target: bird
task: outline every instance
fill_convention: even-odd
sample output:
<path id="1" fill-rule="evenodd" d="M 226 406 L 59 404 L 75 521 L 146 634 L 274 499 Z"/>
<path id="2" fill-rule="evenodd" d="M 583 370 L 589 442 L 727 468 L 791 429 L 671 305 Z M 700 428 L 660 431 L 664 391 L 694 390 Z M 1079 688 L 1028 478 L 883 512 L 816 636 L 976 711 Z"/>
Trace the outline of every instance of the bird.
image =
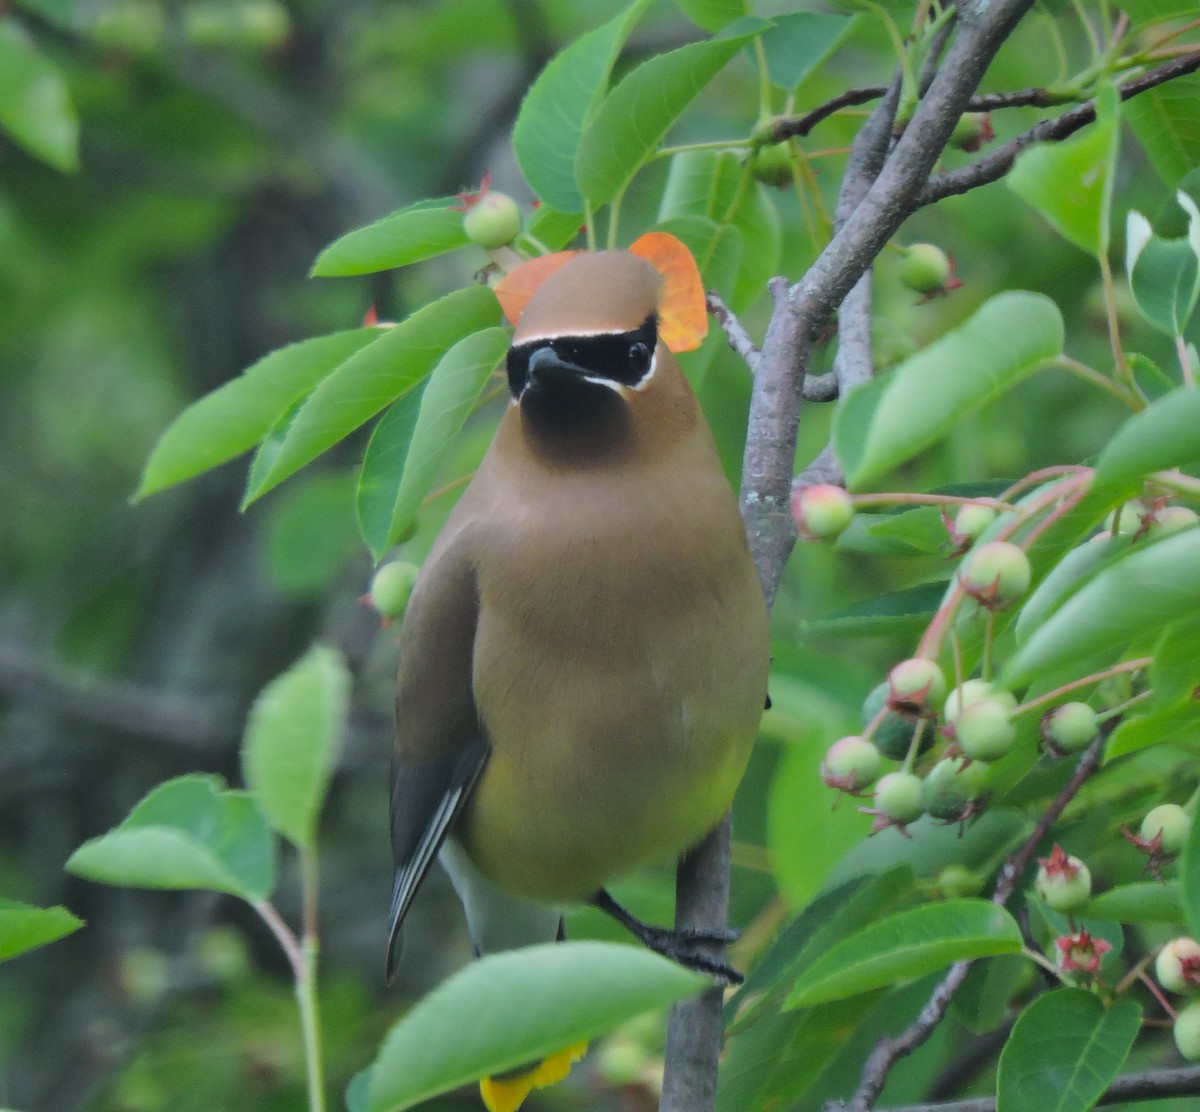
<path id="1" fill-rule="evenodd" d="M 764 705 L 769 659 L 767 612 L 737 504 L 697 400 L 666 340 L 679 333 L 680 299 L 699 297 L 699 320 L 704 321 L 703 289 L 687 249 L 665 233 L 649 233 L 645 249 L 570 252 L 536 269 L 536 288 L 520 308 L 506 361 L 509 401 L 493 441 L 422 565 L 401 627 L 391 792 L 391 831 L 395 866 L 386 972 L 390 981 L 400 954 L 403 918 L 435 857 L 440 857 L 464 908 L 475 955 L 564 938 L 563 908 L 581 902 L 605 910 L 657 952 L 730 983 L 741 977 L 701 943 L 729 940 L 725 932 L 691 934 L 642 923 L 612 898 L 607 885 L 643 865 L 679 857 L 722 822 L 751 753 Z M 517 1072 L 481 1082 L 485 1103 L 495 1112 L 516 1108 L 531 1086 L 559 1079 L 583 1048 L 576 1047 Z M 693 278 L 680 284 L 676 264 L 684 256 Z M 662 270 L 646 255 L 671 259 Z"/>

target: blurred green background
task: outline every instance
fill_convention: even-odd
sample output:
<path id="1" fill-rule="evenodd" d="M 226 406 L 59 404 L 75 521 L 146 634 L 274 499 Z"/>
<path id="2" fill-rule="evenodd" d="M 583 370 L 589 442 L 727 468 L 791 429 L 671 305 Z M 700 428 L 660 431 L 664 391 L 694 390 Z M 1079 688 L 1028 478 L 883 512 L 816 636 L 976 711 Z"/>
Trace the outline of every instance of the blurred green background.
<path id="1" fill-rule="evenodd" d="M 322 827 L 323 1016 L 334 1102 L 406 1004 L 470 956 L 457 904 L 439 873 L 411 913 L 399 986 L 386 991 L 381 974 L 391 865 L 385 811 L 394 637 L 360 601 L 371 572 L 354 523 L 352 469 L 366 441 L 355 437 L 241 515 L 242 461 L 132 508 L 128 500 L 153 440 L 181 408 L 285 342 L 356 325 L 371 305 L 392 320 L 470 278 L 487 260 L 468 251 L 403 271 L 359 279 L 308 280 L 312 259 L 335 236 L 414 200 L 474 187 L 488 169 L 494 185 L 528 203 L 507 139 L 523 91 L 556 49 L 625 6 L 617 0 L 451 0 L 321 3 L 310 0 L 25 0 L 8 16 L 64 74 L 81 123 L 80 170 L 64 175 L 0 138 L 0 895 L 42 905 L 63 903 L 89 922 L 79 934 L 0 968 L 0 1104 L 27 1110 L 296 1109 L 302 1102 L 302 1062 L 286 965 L 262 926 L 231 899 L 102 888 L 64 875 L 61 865 L 78 843 L 114 825 L 155 782 L 192 769 L 238 777 L 236 753 L 246 706 L 262 686 L 320 637 L 345 651 L 356 677 L 355 723 Z M 858 705 L 888 664 L 911 649 L 911 626 L 890 639 L 835 641 L 805 623 L 890 589 L 946 575 L 940 559 L 884 559 L 810 545 L 796 552 L 775 612 L 775 704 L 736 809 L 735 909 L 748 959 L 862 836 L 869 821 L 844 804 L 835 812 L 815 770 L 827 743 L 856 726 Z M 923 305 L 897 282 L 894 251 L 879 261 L 876 306 L 879 363 L 886 365 L 939 335 L 1000 288 L 1045 291 L 1066 313 L 1070 354 L 1107 366 L 1103 312 L 1096 269 L 999 184 L 918 215 L 900 241 L 935 240 L 955 257 L 963 289 Z M 1018 475 L 1032 467 L 1087 458 L 1121 417 L 1116 404 L 1066 376 L 1045 373 L 961 427 L 901 477 L 906 488 Z M 532 1099 L 529 1107 L 651 1109 L 659 1018 L 615 1035 L 566 1084 Z M 746 370 L 715 334 L 689 364 L 734 480 L 749 388 Z M 749 59 L 737 58 L 683 118 L 673 142 L 746 136 L 757 118 L 757 83 Z M 797 91 L 800 111 L 851 85 L 884 81 L 891 67 L 879 21 L 863 20 L 832 62 Z M 1003 90 L 1042 83 L 1058 64 L 1039 14 L 1003 50 L 984 87 Z M 1114 213 L 1136 206 L 1169 231 L 1181 230 L 1169 193 L 1126 134 Z M 818 251 L 793 193 L 757 187 L 779 220 L 778 253 L 765 269 L 797 278 Z M 821 125 L 805 143 L 826 205 L 832 207 L 846 147 L 861 119 L 850 113 Z M 621 65 L 701 36 L 679 8 L 662 0 L 636 30 Z M 641 174 L 622 211 L 625 243 L 654 222 L 668 167 L 660 161 Z M 618 889 L 641 915 L 667 920 L 673 877 L 667 867 Z M 498 407 L 471 422 L 444 480 L 466 474 L 485 448 Z M 446 495 L 429 504 L 417 534 L 396 554 L 420 562 L 450 504 Z M 797 467 L 810 461 L 827 439 L 829 408 L 806 407 Z M 1167 344 L 1129 321 L 1127 347 L 1167 358 Z M 1028 126 L 1039 113 L 1015 109 L 993 119 L 1001 140 Z M 279 905 L 295 920 L 296 879 L 286 871 Z M 759 336 L 770 305 L 760 296 L 744 317 Z M 611 934 L 609 926 L 580 913 L 573 933 Z M 1066 51 L 1082 61 L 1082 38 L 1066 24 Z M 477 1108 L 470 1093 L 429 1107 Z"/>

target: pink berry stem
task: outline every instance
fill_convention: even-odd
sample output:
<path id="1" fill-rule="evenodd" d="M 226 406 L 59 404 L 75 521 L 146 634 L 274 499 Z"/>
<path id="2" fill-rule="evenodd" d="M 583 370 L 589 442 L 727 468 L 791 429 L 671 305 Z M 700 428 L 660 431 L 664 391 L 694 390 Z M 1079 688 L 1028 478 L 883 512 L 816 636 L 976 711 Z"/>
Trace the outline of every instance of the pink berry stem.
<path id="1" fill-rule="evenodd" d="M 1011 504 L 995 498 L 981 497 L 972 498 L 959 496 L 928 494 L 904 492 L 889 492 L 851 495 L 851 500 L 857 507 L 883 505 L 907 505 L 960 506 L 975 505 L 989 508 L 1004 512 L 1011 512 L 1014 508 Z"/>
<path id="2" fill-rule="evenodd" d="M 1174 1021 L 1177 1017 L 1177 1013 L 1171 1004 L 1151 977 L 1147 975 L 1144 969 L 1139 969 L 1137 973 L 1137 979 L 1141 981 L 1164 1009 L 1168 1016 Z"/>
<path id="3" fill-rule="evenodd" d="M 1062 475 L 1091 473 L 1092 469 L 1083 465 L 1056 465 L 1032 472 L 1016 482 L 1000 494 L 998 498 L 1006 501 L 1010 500 L 1018 493 L 1047 479 Z"/>
<path id="4" fill-rule="evenodd" d="M 1021 547 L 1028 552 L 1039 536 L 1061 518 L 1071 511 L 1082 499 L 1087 492 L 1090 482 L 1091 476 L 1086 476 L 1075 481 L 1075 489 L 1066 494 L 1061 503 L 1038 523 L 1020 543 Z M 1065 486 L 1071 481 L 1066 480 L 1060 485 Z"/>
<path id="5" fill-rule="evenodd" d="M 1098 683 L 1112 676 L 1140 670 L 1149 666 L 1152 662 L 1153 657 L 1145 657 L 1120 663 L 1104 670 L 1067 683 L 1043 695 L 1019 705 L 1012 713 L 1012 718 L 1043 705 L 1054 702 L 1069 692 Z"/>

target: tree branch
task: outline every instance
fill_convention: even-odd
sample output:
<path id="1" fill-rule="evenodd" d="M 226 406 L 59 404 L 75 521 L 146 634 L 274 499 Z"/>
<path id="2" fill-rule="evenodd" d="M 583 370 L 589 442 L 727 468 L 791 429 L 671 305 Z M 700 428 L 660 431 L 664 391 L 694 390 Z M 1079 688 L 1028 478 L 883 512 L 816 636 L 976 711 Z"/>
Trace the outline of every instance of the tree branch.
<path id="1" fill-rule="evenodd" d="M 1117 1078 L 1097 1103 L 1096 1108 L 1118 1104 L 1200 1094 L 1200 1066 L 1146 1071 Z M 997 1105 L 995 1097 L 979 1097 L 955 1101 L 899 1106 L 885 1112 L 996 1112 Z"/>
<path id="2" fill-rule="evenodd" d="M 208 702 L 139 685 L 101 680 L 38 660 L 21 647 L 0 642 L 0 694 L 47 704 L 66 718 L 140 740 L 153 741 L 196 752 L 209 752 L 237 738 L 238 724 L 229 707 L 222 709 Z"/>
<path id="3" fill-rule="evenodd" d="M 735 314 L 728 307 L 716 291 L 708 291 L 706 299 L 706 305 L 709 312 L 720 324 L 726 335 L 730 348 L 742 358 L 752 372 L 756 370 L 761 353 L 749 336 Z"/>
<path id="4" fill-rule="evenodd" d="M 888 85 L 874 85 L 847 90 L 799 117 L 781 117 L 775 121 L 769 134 L 768 142 L 774 144 L 795 137 L 806 137 L 816 125 L 842 109 L 867 103 L 884 95 Z M 1044 88 L 1030 88 L 972 96 L 967 103 L 967 111 L 982 112 L 1014 107 L 1052 107 L 1071 102 L 1077 99 L 1073 94 Z"/>
<path id="5" fill-rule="evenodd" d="M 921 192 L 918 203 L 923 207 L 950 196 L 964 193 L 997 180 L 1007 173 L 1020 153 L 1034 143 L 1062 140 L 1093 121 L 1095 117 L 1095 104 L 1093 100 L 1050 119 L 1044 120 L 967 166 L 933 176 Z M 1125 83 L 1117 88 L 1122 100 L 1127 100 L 1173 79 L 1200 70 L 1200 50 L 1194 50 Z"/>

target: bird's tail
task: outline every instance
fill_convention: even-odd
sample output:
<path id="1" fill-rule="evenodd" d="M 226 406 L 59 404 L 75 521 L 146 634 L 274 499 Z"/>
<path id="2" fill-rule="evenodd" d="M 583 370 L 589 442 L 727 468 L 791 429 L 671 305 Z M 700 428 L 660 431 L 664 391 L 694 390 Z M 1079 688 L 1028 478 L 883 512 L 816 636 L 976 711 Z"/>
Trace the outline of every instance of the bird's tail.
<path id="1" fill-rule="evenodd" d="M 483 1101 L 489 1112 L 516 1112 L 533 1088 L 542 1088 L 563 1080 L 568 1074 L 572 1065 L 583 1057 L 587 1050 L 588 1042 L 582 1042 L 550 1055 L 536 1063 L 493 1077 L 486 1077 L 480 1081 L 480 1090 Z"/>

